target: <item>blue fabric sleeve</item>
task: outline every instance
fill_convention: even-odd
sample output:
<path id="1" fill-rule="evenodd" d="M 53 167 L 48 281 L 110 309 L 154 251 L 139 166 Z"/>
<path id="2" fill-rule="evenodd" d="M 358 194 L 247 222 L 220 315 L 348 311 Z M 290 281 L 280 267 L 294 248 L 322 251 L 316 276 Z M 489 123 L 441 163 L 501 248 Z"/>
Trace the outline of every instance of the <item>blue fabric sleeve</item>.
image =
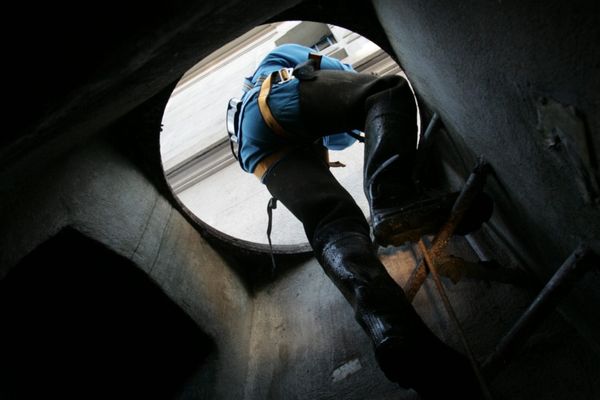
<path id="1" fill-rule="evenodd" d="M 336 134 L 323 137 L 323 145 L 330 150 L 337 151 L 343 150 L 355 143 L 357 139 L 350 135 L 346 133 L 339 133 L 341 134 Z M 355 132 L 358 133 L 358 131 Z"/>

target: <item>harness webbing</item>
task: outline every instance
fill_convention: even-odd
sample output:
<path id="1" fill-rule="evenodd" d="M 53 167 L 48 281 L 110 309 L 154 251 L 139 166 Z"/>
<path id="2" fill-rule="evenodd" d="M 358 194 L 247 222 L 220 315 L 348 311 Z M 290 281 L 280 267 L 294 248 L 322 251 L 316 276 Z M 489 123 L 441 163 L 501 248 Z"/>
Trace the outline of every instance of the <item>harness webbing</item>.
<path id="1" fill-rule="evenodd" d="M 260 112 L 267 126 L 274 132 L 278 135 L 289 140 L 290 136 L 285 129 L 281 126 L 272 113 L 267 101 L 271 90 L 273 76 L 279 72 L 277 71 L 268 76 L 262 83 L 258 99 L 258 104 Z"/>
<path id="2" fill-rule="evenodd" d="M 269 245 L 272 265 L 272 274 L 275 272 L 276 266 L 272 244 L 271 236 L 273 216 L 272 210 L 277 208 L 277 199 L 273 196 L 269 201 L 267 205 L 268 222 L 267 231 L 267 237 Z"/>

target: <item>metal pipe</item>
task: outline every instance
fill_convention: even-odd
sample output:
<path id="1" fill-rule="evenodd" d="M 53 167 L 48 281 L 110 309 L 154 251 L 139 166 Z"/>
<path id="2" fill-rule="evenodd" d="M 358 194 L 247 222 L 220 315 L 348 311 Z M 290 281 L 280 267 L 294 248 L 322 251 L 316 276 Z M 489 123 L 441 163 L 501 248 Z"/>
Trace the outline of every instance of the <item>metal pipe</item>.
<path id="1" fill-rule="evenodd" d="M 575 272 L 580 271 L 582 266 L 590 264 L 588 260 L 597 258 L 587 245 L 580 244 L 555 273 L 528 308 L 505 336 L 501 339 L 494 352 L 488 357 L 483 366 L 486 376 L 493 377 L 507 364 L 517 350 L 530 336 L 539 325 L 541 321 L 555 306 L 560 297 L 570 288 L 575 276 Z"/>
<path id="2" fill-rule="evenodd" d="M 432 133 L 437 126 L 440 119 L 438 114 L 434 113 L 420 141 L 420 146 L 428 147 L 431 142 Z"/>

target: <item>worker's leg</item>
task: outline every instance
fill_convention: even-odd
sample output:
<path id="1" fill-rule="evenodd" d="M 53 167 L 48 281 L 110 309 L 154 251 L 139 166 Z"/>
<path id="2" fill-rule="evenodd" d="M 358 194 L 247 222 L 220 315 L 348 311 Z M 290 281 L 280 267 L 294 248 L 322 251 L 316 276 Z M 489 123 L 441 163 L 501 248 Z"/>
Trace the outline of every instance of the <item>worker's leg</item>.
<path id="1" fill-rule="evenodd" d="M 263 178 L 263 182 L 273 196 L 282 202 L 303 224 L 308 241 L 313 245 L 315 233 L 323 229 L 323 227 L 340 220 L 349 220 L 354 229 L 369 234 L 369 226 L 362 212 L 351 196 L 339 183 L 331 173 L 318 147 L 312 144 L 292 151 L 270 168 Z"/>
<path id="2" fill-rule="evenodd" d="M 387 378 L 405 388 L 413 388 L 425 399 L 437 399 L 452 398 L 477 399 L 481 398 L 480 389 L 475 375 L 467 359 L 438 339 L 423 322 L 406 298 L 401 288 L 394 282 L 378 259 L 373 249 L 369 236 L 353 231 L 342 222 L 327 226 L 316 235 L 314 247 L 319 250 L 315 252 L 326 273 L 335 283 L 355 310 L 355 317 L 373 342 L 376 360 Z"/>
<path id="3" fill-rule="evenodd" d="M 398 244 L 416 240 L 424 234 L 434 232 L 447 220 L 455 195 L 430 196 L 418 192 L 412 179 L 416 153 L 417 135 L 417 116 L 415 99 L 406 80 L 400 76 L 387 76 L 378 78 L 368 75 L 337 71 L 315 71 L 313 80 L 302 81 L 300 85 L 300 109 L 308 132 L 315 132 L 320 136 L 352 129 L 363 129 L 366 135 L 364 165 L 364 190 L 370 205 L 371 223 L 376 241 L 381 245 Z M 491 203 L 485 197 L 486 204 L 469 212 L 456 232 L 467 233 L 478 228 L 491 215 Z"/>
<path id="4" fill-rule="evenodd" d="M 317 258 L 325 272 L 353 307 L 356 319 L 372 340 L 379 365 L 388 378 L 406 388 L 413 387 L 425 398 L 442 398 L 442 393 L 449 398 L 476 398 L 478 389 L 466 359 L 444 344 L 427 328 L 405 297 L 403 291 L 388 274 L 376 255 L 369 236 L 369 227 L 361 211 L 349 194 L 343 189 L 332 175 L 319 154 L 309 147 L 289 154 L 270 169 L 263 180 L 272 195 L 280 200 L 302 223 Z"/>

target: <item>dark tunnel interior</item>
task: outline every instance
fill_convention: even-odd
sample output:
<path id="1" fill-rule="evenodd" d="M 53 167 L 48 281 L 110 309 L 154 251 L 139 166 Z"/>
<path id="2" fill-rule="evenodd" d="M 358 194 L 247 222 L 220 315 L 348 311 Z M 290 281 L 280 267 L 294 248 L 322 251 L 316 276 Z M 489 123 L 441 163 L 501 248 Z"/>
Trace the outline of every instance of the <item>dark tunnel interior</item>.
<path id="1" fill-rule="evenodd" d="M 141 271 L 128 260 L 115 254 L 103 246 L 73 230 L 67 228 L 32 252 L 0 283 L 0 319 L 2 343 L 0 362 L 0 386 L 3 399 L 22 398 L 172 398 L 181 388 L 184 382 L 201 367 L 214 348 L 214 344 L 182 310 L 178 307 Z"/>

